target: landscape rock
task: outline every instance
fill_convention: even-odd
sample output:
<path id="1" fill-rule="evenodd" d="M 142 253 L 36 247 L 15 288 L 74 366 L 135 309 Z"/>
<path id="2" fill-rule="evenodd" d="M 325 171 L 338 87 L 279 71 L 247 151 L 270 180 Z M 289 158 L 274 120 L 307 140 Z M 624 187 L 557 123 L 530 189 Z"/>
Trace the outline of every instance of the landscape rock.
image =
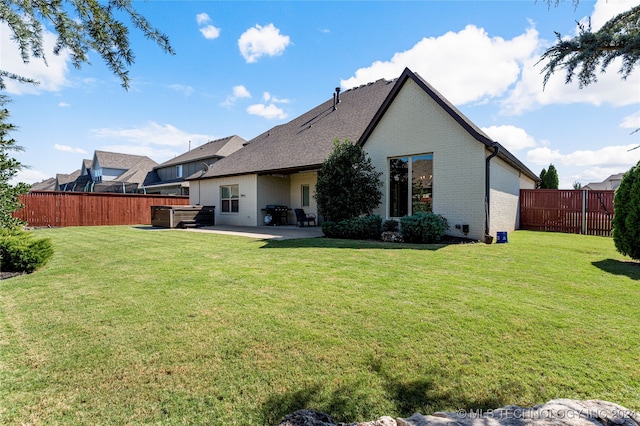
<path id="1" fill-rule="evenodd" d="M 431 415 L 424 415 L 417 413 L 408 418 L 400 418 L 394 419 L 387 416 L 369 422 L 359 423 L 334 423 L 332 418 L 327 414 L 311 410 L 299 410 L 286 417 L 278 426 L 640 426 L 640 415 L 615 403 L 598 400 L 590 400 L 584 401 L 565 399 L 555 399 L 544 404 L 528 408 L 516 406 L 508 406 L 491 410 L 486 410 L 447 412 L 438 412 Z"/>
<path id="2" fill-rule="evenodd" d="M 404 241 L 402 236 L 400 232 L 396 232 L 386 231 L 381 234 L 381 240 L 384 242 L 390 242 L 403 243 Z"/>

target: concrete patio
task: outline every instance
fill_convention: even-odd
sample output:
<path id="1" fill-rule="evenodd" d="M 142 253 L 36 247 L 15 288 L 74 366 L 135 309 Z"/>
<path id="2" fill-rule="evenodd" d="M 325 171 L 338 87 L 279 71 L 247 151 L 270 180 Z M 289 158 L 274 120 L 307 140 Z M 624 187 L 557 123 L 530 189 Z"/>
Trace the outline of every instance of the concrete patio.
<path id="1" fill-rule="evenodd" d="M 323 234 L 320 226 L 312 227 L 297 227 L 294 225 L 286 225 L 282 226 L 256 226 L 252 227 L 244 226 L 211 226 L 195 228 L 188 228 L 187 231 L 194 232 L 207 232 L 228 235 L 242 236 L 247 237 L 261 239 L 268 239 L 281 240 L 307 238 L 313 238 L 322 237 Z"/>

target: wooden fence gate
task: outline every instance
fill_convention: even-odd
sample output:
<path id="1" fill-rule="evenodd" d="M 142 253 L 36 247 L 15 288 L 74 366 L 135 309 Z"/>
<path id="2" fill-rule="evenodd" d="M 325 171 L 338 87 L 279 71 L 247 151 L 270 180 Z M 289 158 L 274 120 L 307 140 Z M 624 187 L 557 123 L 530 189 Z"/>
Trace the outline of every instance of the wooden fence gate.
<path id="1" fill-rule="evenodd" d="M 24 207 L 13 214 L 32 227 L 47 227 L 122 225 L 151 224 L 151 206 L 158 205 L 189 205 L 189 196 L 181 196 L 102 193 L 34 191 L 20 197 Z"/>
<path id="2" fill-rule="evenodd" d="M 520 229 L 570 233 L 603 236 L 611 236 L 612 227 L 614 191 L 610 190 L 597 191 L 593 190 L 552 190 L 536 189 L 536 190 L 520 190 Z"/>

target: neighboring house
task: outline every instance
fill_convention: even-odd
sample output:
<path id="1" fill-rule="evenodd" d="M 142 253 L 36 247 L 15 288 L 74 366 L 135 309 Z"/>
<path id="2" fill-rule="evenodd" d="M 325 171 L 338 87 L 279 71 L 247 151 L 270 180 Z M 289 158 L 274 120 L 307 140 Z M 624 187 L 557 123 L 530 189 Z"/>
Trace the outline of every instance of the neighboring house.
<path id="1" fill-rule="evenodd" d="M 69 174 L 56 174 L 56 190 L 63 191 L 67 191 L 67 190 L 71 191 L 75 182 L 81 175 L 81 170 L 77 170 Z"/>
<path id="2" fill-rule="evenodd" d="M 623 178 L 624 173 L 619 173 L 610 176 L 602 182 L 597 182 L 589 183 L 580 189 L 593 190 L 616 190 L 620 184 Z"/>
<path id="3" fill-rule="evenodd" d="M 31 185 L 30 190 L 31 191 L 56 191 L 57 189 L 56 179 L 54 178 L 49 178 L 39 182 L 35 183 Z"/>
<path id="4" fill-rule="evenodd" d="M 81 169 L 73 173 L 73 179 L 61 178 L 69 175 L 57 175 L 59 191 L 92 192 L 107 192 L 130 193 L 144 192 L 145 187 L 154 183 L 158 180 L 157 176 L 152 170 L 159 164 L 145 156 L 118 153 L 96 150 L 92 160 L 84 159 Z"/>
<path id="5" fill-rule="evenodd" d="M 216 224 L 225 225 L 257 226 L 263 224 L 266 206 L 271 204 L 303 209 L 307 212 L 318 214 L 313 194 L 319 168 L 332 151 L 334 139 L 346 139 L 361 144 L 377 169 L 383 173 L 382 201 L 375 213 L 385 218 L 398 218 L 428 205 L 435 212 L 447 218 L 451 226 L 448 234 L 483 240 L 484 234 L 496 235 L 496 231 L 513 231 L 518 225 L 519 189 L 534 189 L 539 178 L 500 144 L 492 140 L 418 75 L 407 69 L 394 81 L 381 80 L 340 93 L 338 89 L 333 98 L 289 122 L 275 127 L 249 141 L 245 147 L 211 165 L 205 173 L 196 173 L 190 176 L 190 204 L 216 205 Z M 289 214 L 289 223 L 295 222 L 294 215 Z"/>
<path id="6" fill-rule="evenodd" d="M 220 159 L 231 154 L 243 147 L 247 140 L 235 135 L 206 143 L 161 164 L 155 167 L 154 170 L 158 177 L 158 182 L 145 187 L 146 193 L 189 195 L 189 184 L 184 178 L 199 172 L 203 172 L 207 168 Z"/>

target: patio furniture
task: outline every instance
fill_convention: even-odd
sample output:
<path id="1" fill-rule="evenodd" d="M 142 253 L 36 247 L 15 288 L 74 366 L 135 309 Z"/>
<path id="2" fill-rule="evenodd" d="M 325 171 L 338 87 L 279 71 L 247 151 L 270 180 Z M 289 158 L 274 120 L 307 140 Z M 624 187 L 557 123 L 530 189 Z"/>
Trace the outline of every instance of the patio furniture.
<path id="1" fill-rule="evenodd" d="M 303 209 L 294 209 L 296 216 L 297 226 L 301 227 L 305 227 L 304 226 L 305 221 L 306 222 L 308 226 L 312 221 L 315 227 L 316 225 L 316 216 L 313 214 L 306 214 Z"/>

